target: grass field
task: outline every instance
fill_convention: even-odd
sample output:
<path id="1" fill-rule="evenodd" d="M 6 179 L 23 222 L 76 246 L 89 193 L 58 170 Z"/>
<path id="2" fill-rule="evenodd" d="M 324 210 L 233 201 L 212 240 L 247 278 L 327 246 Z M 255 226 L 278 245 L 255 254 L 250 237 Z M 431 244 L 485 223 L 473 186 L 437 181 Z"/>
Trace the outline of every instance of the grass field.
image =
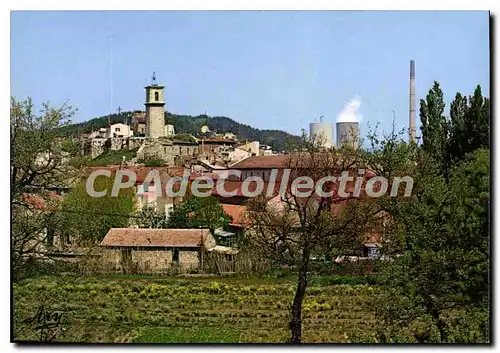
<path id="1" fill-rule="evenodd" d="M 42 330 L 54 334 L 55 341 L 72 342 L 206 343 L 248 343 L 287 342 L 289 335 L 288 327 L 290 307 L 296 285 L 290 280 L 274 281 L 270 279 L 254 278 L 198 278 L 117 276 L 61 277 L 54 276 L 29 279 L 14 285 L 14 340 L 38 340 L 40 331 L 35 322 L 54 322 L 54 313 L 62 313 L 59 324 Z M 312 282 L 304 302 L 303 342 L 347 342 L 353 337 L 368 337 L 375 332 L 374 316 L 371 310 L 373 300 L 380 292 L 380 287 L 367 285 L 316 285 Z M 42 305 L 44 314 L 36 315 Z"/>
<path id="2" fill-rule="evenodd" d="M 138 148 L 134 149 L 128 150 L 119 150 L 113 151 L 111 150 L 106 152 L 90 161 L 88 165 L 93 166 L 119 165 L 123 160 L 123 156 L 125 156 L 125 161 L 130 160 L 135 157 L 137 152 Z"/>

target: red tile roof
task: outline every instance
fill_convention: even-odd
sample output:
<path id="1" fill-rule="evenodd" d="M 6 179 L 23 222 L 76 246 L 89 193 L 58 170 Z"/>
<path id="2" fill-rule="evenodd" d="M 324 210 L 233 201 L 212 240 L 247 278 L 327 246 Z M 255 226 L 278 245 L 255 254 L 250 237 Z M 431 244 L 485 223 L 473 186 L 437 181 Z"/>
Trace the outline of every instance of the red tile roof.
<path id="1" fill-rule="evenodd" d="M 122 170 L 128 170 L 136 173 L 136 184 L 142 184 L 151 170 L 155 170 L 159 173 L 162 183 L 166 183 L 169 177 L 182 177 L 185 169 L 184 167 L 124 167 L 120 169 Z M 91 167 L 87 168 L 88 174 L 98 170 L 109 170 L 114 178 L 115 171 L 120 170 L 119 166 L 108 166 L 104 167 Z M 126 174 L 123 178 L 124 182 L 127 180 Z"/>
<path id="2" fill-rule="evenodd" d="M 222 207 L 224 212 L 232 217 L 232 221 L 229 225 L 238 226 L 243 226 L 247 224 L 247 220 L 245 218 L 246 208 L 247 210 L 246 206 L 229 204 L 221 204 Z"/>
<path id="3" fill-rule="evenodd" d="M 243 194 L 242 187 L 243 181 L 232 181 L 226 180 L 223 185 L 223 189 L 227 192 L 232 192 L 236 191 L 236 194 L 232 197 L 247 197 Z M 279 192 L 280 185 L 282 184 L 278 180 L 275 184 L 273 192 L 271 196 L 272 197 L 276 196 Z M 249 192 L 251 193 L 255 191 L 257 186 L 257 182 L 251 182 L 248 187 Z M 267 192 L 269 183 L 264 181 L 264 187 L 262 191 L 261 195 L 266 195 L 267 197 Z M 218 196 L 225 197 L 220 195 L 217 189 L 217 185 L 215 185 L 212 190 L 211 195 L 214 196 Z"/>
<path id="4" fill-rule="evenodd" d="M 36 194 L 24 193 L 23 196 L 23 201 L 29 206 L 37 210 L 44 211 L 49 211 L 54 210 L 57 206 L 58 202 L 62 200 L 62 197 L 54 192 L 49 192 L 45 197 L 41 195 Z"/>
<path id="5" fill-rule="evenodd" d="M 181 247 L 198 248 L 201 244 L 201 238 L 205 239 L 205 246 L 207 238 L 212 237 L 208 229 L 157 229 L 135 228 L 111 228 L 106 235 L 100 245 L 107 247 Z"/>
<path id="6" fill-rule="evenodd" d="M 285 168 L 290 157 L 289 155 L 273 155 L 271 156 L 253 156 L 246 158 L 239 162 L 235 164 L 231 165 L 231 169 L 276 169 Z"/>

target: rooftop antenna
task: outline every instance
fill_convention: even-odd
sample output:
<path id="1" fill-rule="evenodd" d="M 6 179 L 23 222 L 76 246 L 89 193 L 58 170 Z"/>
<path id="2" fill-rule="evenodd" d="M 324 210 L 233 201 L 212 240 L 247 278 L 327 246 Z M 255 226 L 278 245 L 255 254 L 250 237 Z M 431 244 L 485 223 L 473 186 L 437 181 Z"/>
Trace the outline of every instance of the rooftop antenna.
<path id="1" fill-rule="evenodd" d="M 323 120 L 323 117 L 325 116 L 322 115 L 318 118 L 320 119 L 320 124 Z"/>

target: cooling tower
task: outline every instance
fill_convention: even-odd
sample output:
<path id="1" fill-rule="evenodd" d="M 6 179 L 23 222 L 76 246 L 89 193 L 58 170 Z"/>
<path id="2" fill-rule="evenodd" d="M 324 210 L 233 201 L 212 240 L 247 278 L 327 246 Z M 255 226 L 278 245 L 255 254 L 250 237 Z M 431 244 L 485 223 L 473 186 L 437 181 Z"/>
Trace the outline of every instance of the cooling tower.
<path id="1" fill-rule="evenodd" d="M 356 149 L 358 145 L 359 127 L 359 122 L 338 122 L 336 125 L 336 135 L 337 147 L 341 147 L 343 143 L 348 143 Z"/>
<path id="2" fill-rule="evenodd" d="M 331 148 L 333 145 L 333 125 L 329 123 L 320 122 L 318 123 L 310 123 L 310 136 L 316 140 L 316 141 L 320 142 L 323 147 L 327 148 Z"/>

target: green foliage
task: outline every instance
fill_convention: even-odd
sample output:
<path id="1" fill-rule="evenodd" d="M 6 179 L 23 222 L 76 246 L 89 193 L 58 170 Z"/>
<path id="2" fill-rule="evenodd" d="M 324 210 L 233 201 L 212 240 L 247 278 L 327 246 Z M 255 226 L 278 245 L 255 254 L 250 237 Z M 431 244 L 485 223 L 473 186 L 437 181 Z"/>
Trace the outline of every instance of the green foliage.
<path id="1" fill-rule="evenodd" d="M 169 215 L 168 226 L 170 228 L 207 228 L 213 231 L 217 228 L 222 228 L 226 229 L 232 220 L 223 210 L 217 199 L 213 197 L 204 197 L 200 198 L 194 197 L 190 197 L 181 204 L 174 208 L 174 211 Z"/>
<path id="2" fill-rule="evenodd" d="M 450 107 L 450 118 L 451 122 L 450 137 L 450 146 L 448 147 L 450 158 L 455 161 L 461 160 L 469 153 L 481 148 L 489 149 L 490 115 L 489 99 L 482 96 L 481 88 L 478 84 L 474 92 L 474 95 L 467 100 L 467 97 L 463 96 L 458 92 Z"/>
<path id="3" fill-rule="evenodd" d="M 135 221 L 137 225 L 141 228 L 153 228 L 151 229 L 169 228 L 168 223 L 164 213 L 158 212 L 151 208 L 143 208 L 136 217 Z"/>
<path id="4" fill-rule="evenodd" d="M 124 161 L 128 161 L 134 158 L 136 155 L 138 148 L 134 149 L 128 150 L 115 150 L 117 151 L 110 150 L 100 155 L 88 162 L 88 165 L 93 166 L 120 165 Z"/>
<path id="5" fill-rule="evenodd" d="M 97 244 L 102 240 L 110 228 L 120 228 L 129 226 L 129 218 L 135 207 L 135 193 L 132 188 L 120 190 L 118 196 L 111 196 L 114 181 L 114 177 L 99 176 L 95 179 L 94 188 L 97 192 L 106 190 L 106 194 L 102 197 L 93 197 L 88 194 L 85 180 L 76 186 L 64 199 L 61 212 L 61 222 L 59 231 L 69 239 L 75 239 L 80 242 Z"/>
<path id="6" fill-rule="evenodd" d="M 175 135 L 173 139 L 176 141 L 177 141 L 196 142 L 195 138 L 190 134 L 192 133 L 179 133 Z"/>
<path id="7" fill-rule="evenodd" d="M 420 112 L 423 149 L 438 162 L 443 170 L 449 166 L 445 164 L 445 159 L 448 142 L 449 130 L 449 124 L 444 114 L 445 103 L 444 102 L 443 93 L 438 82 L 435 81 L 433 86 L 429 91 L 425 100 L 420 100 Z"/>
<path id="8" fill-rule="evenodd" d="M 489 235 L 487 201 L 489 197 L 489 150 L 478 150 L 468 156 L 451 171 L 449 183 L 436 171 L 426 170 L 427 178 L 418 185 L 416 200 L 398 204 L 399 212 L 394 214 L 395 234 L 391 247 L 397 247 L 400 255 L 395 258 L 393 264 L 388 268 L 389 284 L 394 290 L 389 291 L 378 307 L 387 327 L 408 326 L 420 317 L 427 315 L 430 321 L 426 326 L 429 330 L 437 330 L 437 336 L 428 331 L 424 336 L 420 335 L 418 341 L 448 342 L 456 339 L 451 336 L 450 332 L 455 329 L 445 315 L 450 308 L 488 308 L 488 245 Z"/>
<path id="9" fill-rule="evenodd" d="M 242 333 L 230 327 L 220 327 L 216 330 L 212 327 L 197 327 L 193 328 L 177 327 L 166 327 L 162 328 L 157 327 L 153 328 L 145 328 L 141 330 L 138 338 L 133 341 L 135 343 L 205 343 L 239 343 L 239 338 Z"/>
<path id="10" fill-rule="evenodd" d="M 275 283 L 256 278 L 245 279 L 239 278 L 138 277 L 116 275 L 112 277 L 102 276 L 56 276 L 26 280 L 13 288 L 15 340 L 33 339 L 29 330 L 21 330 L 25 318 L 33 316 L 45 296 L 51 299 L 45 306 L 50 311 L 64 310 L 65 334 L 56 340 L 65 342 L 121 342 L 125 341 L 161 343 L 168 342 L 232 342 L 261 343 L 286 342 L 287 333 L 285 328 L 289 313 L 289 304 L 293 296 L 295 282 Z M 305 299 L 304 342 L 339 342 L 356 333 L 374 333 L 374 317 L 369 304 L 380 294 L 381 288 L 364 285 L 312 285 Z"/>
<path id="11" fill-rule="evenodd" d="M 153 158 L 155 159 L 140 159 L 136 162 L 142 164 L 143 164 L 147 167 L 157 167 L 164 166 L 166 165 L 166 161 L 162 159 L 158 158 Z"/>
<path id="12" fill-rule="evenodd" d="M 482 96 L 481 86 L 477 86 L 473 95 L 468 99 L 458 91 L 450 106 L 450 118 L 444 117 L 444 111 L 445 105 L 442 91 L 438 83 L 434 82 L 433 86 L 429 91 L 425 100 L 420 101 L 420 112 L 423 148 L 429 156 L 435 160 L 444 176 L 448 178 L 452 166 L 462 160 L 468 154 L 480 148 L 489 148 L 490 120 L 490 114 L 489 99 Z"/>

